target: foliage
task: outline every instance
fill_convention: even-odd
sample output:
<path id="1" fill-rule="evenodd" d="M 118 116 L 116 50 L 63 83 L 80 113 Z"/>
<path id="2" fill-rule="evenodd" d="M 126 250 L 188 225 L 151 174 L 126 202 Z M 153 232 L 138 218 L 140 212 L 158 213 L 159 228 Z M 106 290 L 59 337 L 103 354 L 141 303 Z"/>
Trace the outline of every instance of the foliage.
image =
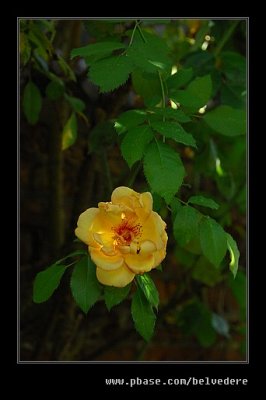
<path id="1" fill-rule="evenodd" d="M 38 125 L 43 101 L 48 100 L 57 106 L 63 103 L 67 105 L 67 116 L 62 127 L 62 151 L 77 143 L 79 123 L 89 117 L 85 97 L 80 98 L 73 89 L 78 84 L 74 66 L 82 60 L 85 64 L 88 82 L 104 96 L 114 95 L 124 91 L 134 97 L 133 105 L 122 106 L 116 113 L 92 127 L 89 138 L 89 152 L 99 158 L 106 152 L 110 144 L 117 144 L 125 161 L 124 170 L 128 172 L 132 186 L 138 173 L 147 179 L 142 187 L 152 192 L 159 213 L 169 218 L 168 234 L 171 238 L 171 245 L 177 249 L 177 254 L 183 254 L 179 261 L 182 268 L 189 270 L 189 280 L 212 288 L 227 277 L 227 267 L 236 278 L 239 267 L 243 275 L 244 268 L 237 242 L 243 238 L 232 222 L 232 209 L 243 215 L 245 211 L 246 178 L 245 174 L 246 94 L 246 63 L 244 55 L 238 49 L 237 39 L 229 38 L 243 25 L 243 21 L 201 21 L 194 37 L 189 21 L 183 20 L 161 22 L 162 29 L 148 21 L 112 22 L 83 21 L 87 32 L 87 40 L 78 47 L 72 48 L 67 56 L 57 56 L 54 44 L 57 24 L 47 20 L 45 25 L 40 21 L 27 20 L 21 21 L 20 46 L 21 65 L 45 77 L 45 87 L 39 87 L 34 74 L 29 74 L 22 91 L 22 105 L 24 114 L 29 124 Z M 136 286 L 122 288 L 102 287 L 97 280 L 94 265 L 89 256 L 76 255 L 71 280 L 71 291 L 76 302 L 85 314 L 98 301 L 103 299 L 109 311 L 128 297 L 132 299 L 131 312 L 136 330 L 148 341 L 152 337 L 156 319 L 155 309 L 160 311 L 158 290 L 149 274 L 139 275 L 135 280 Z M 215 313 L 200 299 L 191 298 L 178 315 L 178 325 L 188 334 L 194 335 L 203 347 L 210 346 L 215 342 L 217 333 L 229 338 L 229 324 L 223 317 Z M 33 300 L 38 303 L 48 300 L 59 284 L 67 265 L 55 263 L 35 278 Z M 56 72 L 51 66 L 53 58 L 57 60 Z M 242 299 L 237 293 L 237 299 L 243 309 Z M 192 260 L 190 265 L 185 265 L 188 259 Z M 232 282 L 232 291 L 237 290 Z"/>

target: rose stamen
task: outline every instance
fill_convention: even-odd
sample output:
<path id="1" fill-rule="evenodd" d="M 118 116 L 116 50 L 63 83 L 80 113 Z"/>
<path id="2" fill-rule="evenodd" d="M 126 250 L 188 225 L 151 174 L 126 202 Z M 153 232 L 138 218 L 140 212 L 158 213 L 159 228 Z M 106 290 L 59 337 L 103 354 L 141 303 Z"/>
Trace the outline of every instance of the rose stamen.
<path id="1" fill-rule="evenodd" d="M 121 214 L 122 220 L 122 222 L 117 226 L 116 227 L 112 227 L 112 229 L 115 233 L 115 236 L 113 236 L 114 241 L 114 245 L 130 245 L 131 242 L 136 238 L 140 237 L 141 235 L 142 227 L 139 223 L 134 225 L 134 222 L 126 219 L 124 215 L 122 216 Z"/>

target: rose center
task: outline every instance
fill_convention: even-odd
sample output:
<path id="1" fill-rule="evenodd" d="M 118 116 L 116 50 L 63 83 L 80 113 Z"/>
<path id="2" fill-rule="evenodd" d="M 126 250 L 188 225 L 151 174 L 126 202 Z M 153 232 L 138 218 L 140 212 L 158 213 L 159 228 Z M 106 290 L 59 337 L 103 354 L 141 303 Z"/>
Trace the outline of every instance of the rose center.
<path id="1" fill-rule="evenodd" d="M 124 219 L 123 219 L 121 223 L 117 226 L 113 228 L 114 232 L 115 232 L 115 236 L 113 237 L 117 244 L 124 245 L 130 245 L 130 244 L 133 240 L 141 235 L 141 228 L 142 228 L 140 224 L 133 224 L 135 223 L 128 220 Z"/>

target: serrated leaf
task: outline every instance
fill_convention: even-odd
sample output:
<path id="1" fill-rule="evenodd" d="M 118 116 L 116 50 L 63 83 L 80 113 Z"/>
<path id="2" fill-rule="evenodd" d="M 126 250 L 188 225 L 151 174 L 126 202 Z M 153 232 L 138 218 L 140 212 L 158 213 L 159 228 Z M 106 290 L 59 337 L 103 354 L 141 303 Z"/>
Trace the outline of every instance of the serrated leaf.
<path id="1" fill-rule="evenodd" d="M 84 102 L 78 98 L 72 96 L 66 95 L 65 96 L 66 100 L 68 101 L 72 108 L 74 112 L 80 112 L 84 111 L 84 110 L 86 106 Z"/>
<path id="2" fill-rule="evenodd" d="M 206 105 L 211 96 L 212 92 L 212 83 L 210 75 L 205 75 L 207 76 L 199 77 L 192 81 L 185 90 L 177 90 L 170 95 L 171 99 L 179 103 L 183 106 L 193 109 L 197 110 L 202 107 Z"/>
<path id="3" fill-rule="evenodd" d="M 146 73 L 141 70 L 133 70 L 132 75 L 131 75 L 133 87 L 135 91 L 138 95 L 142 96 L 144 101 L 145 105 L 149 107 L 153 107 L 161 102 L 161 87 L 159 78 L 158 74 L 154 74 Z"/>
<path id="4" fill-rule="evenodd" d="M 152 113 L 150 113 L 150 116 L 154 116 L 158 117 L 158 121 L 159 119 L 161 120 L 162 118 L 160 117 L 165 117 L 165 119 L 174 120 L 175 120 L 182 123 L 190 122 L 191 121 L 190 117 L 185 114 L 182 110 L 170 108 L 171 107 L 163 108 L 155 107 L 151 109 Z"/>
<path id="5" fill-rule="evenodd" d="M 127 51 L 127 55 L 131 60 L 134 65 L 143 71 L 150 73 L 155 72 L 159 69 L 163 70 L 168 68 L 170 64 L 170 61 L 167 55 L 169 51 L 164 40 L 157 36 L 145 32 L 144 35 L 146 41 L 145 43 L 140 36 L 138 31 L 135 35 L 133 43 Z"/>
<path id="6" fill-rule="evenodd" d="M 193 196 L 189 198 L 188 203 L 202 206 L 217 210 L 219 207 L 219 205 L 213 200 L 209 198 L 203 197 L 205 196 Z"/>
<path id="7" fill-rule="evenodd" d="M 93 83 L 99 86 L 101 92 L 105 92 L 112 91 L 126 82 L 133 67 L 131 63 L 128 58 L 124 55 L 125 56 L 116 56 L 103 59 L 96 62 L 90 67 L 89 76 Z"/>
<path id="8" fill-rule="evenodd" d="M 185 144 L 185 145 L 197 148 L 197 146 L 195 140 L 192 135 L 188 133 L 183 129 L 181 125 L 175 122 L 154 122 L 151 124 L 153 129 L 165 136 L 166 138 L 170 138 L 179 143 Z"/>
<path id="9" fill-rule="evenodd" d="M 203 118 L 210 128 L 223 135 L 228 136 L 234 136 L 241 135 L 245 134 L 246 130 L 246 114 L 244 110 L 234 109 L 226 105 L 222 105 L 207 113 Z"/>
<path id="10" fill-rule="evenodd" d="M 184 86 L 191 80 L 193 76 L 193 72 L 192 68 L 188 68 L 186 69 L 181 69 L 176 73 L 168 78 L 166 82 L 169 89 L 175 88 L 176 89 L 180 88 L 180 87 Z"/>
<path id="11" fill-rule="evenodd" d="M 129 129 L 122 141 L 121 146 L 121 151 L 124 158 L 127 162 L 130 168 L 135 162 L 140 160 L 143 156 L 146 148 L 153 138 L 153 133 L 150 127 L 146 125 L 142 125 L 144 126 L 139 126 Z"/>
<path id="12" fill-rule="evenodd" d="M 79 56 L 83 57 L 98 56 L 105 56 L 110 54 L 115 50 L 123 49 L 126 47 L 123 43 L 113 42 L 99 42 L 101 43 L 90 44 L 86 46 L 78 48 L 73 49 L 71 52 L 71 58 L 73 58 Z"/>
<path id="13" fill-rule="evenodd" d="M 238 266 L 240 254 L 236 241 L 233 238 L 229 233 L 226 234 L 227 240 L 227 246 L 230 253 L 230 256 L 231 260 L 229 265 L 230 267 L 230 269 L 235 279 L 238 270 Z"/>
<path id="14" fill-rule="evenodd" d="M 215 313 L 213 313 L 212 316 L 212 325 L 216 332 L 225 337 L 228 338 L 230 337 L 229 332 L 229 325 L 227 321 L 221 316 Z"/>
<path id="15" fill-rule="evenodd" d="M 119 115 L 118 119 L 116 121 L 114 126 L 118 134 L 121 134 L 125 132 L 129 129 L 137 126 L 143 123 L 147 118 L 147 117 L 146 113 L 142 110 L 129 110 Z"/>
<path id="16" fill-rule="evenodd" d="M 227 237 L 225 232 L 221 226 L 217 222 L 212 219 L 208 217 L 203 217 L 200 223 L 200 240 L 201 246 L 203 253 L 207 259 L 217 267 L 219 266 L 225 255 L 227 248 Z"/>
<path id="17" fill-rule="evenodd" d="M 192 238 L 196 234 L 198 230 L 199 223 L 201 219 L 201 215 L 198 211 L 193 208 L 189 206 L 183 206 L 178 208 L 174 222 L 173 229 L 175 238 L 181 246 L 185 246 Z"/>
<path id="18" fill-rule="evenodd" d="M 61 84 L 59 79 L 56 81 L 50 81 L 45 90 L 47 97 L 52 100 L 56 100 L 62 96 L 65 90 L 63 82 Z"/>
<path id="19" fill-rule="evenodd" d="M 163 143 L 154 140 L 148 148 L 144 158 L 144 172 L 147 180 L 152 190 L 162 196 L 165 200 L 167 204 L 169 204 L 180 187 L 183 181 L 185 174 L 185 170 L 179 155 L 171 147 L 164 143 Z"/>
<path id="20" fill-rule="evenodd" d="M 39 90 L 37 86 L 31 81 L 29 81 L 25 87 L 23 97 L 23 110 L 27 119 L 28 122 L 32 125 L 36 124 L 38 120 L 42 105 L 42 98 Z"/>
<path id="21" fill-rule="evenodd" d="M 64 150 L 66 149 L 75 143 L 77 136 L 77 123 L 76 114 L 73 112 L 68 120 L 65 125 L 63 130 L 62 139 L 62 149 Z"/>
<path id="22" fill-rule="evenodd" d="M 76 264 L 71 277 L 70 287 L 71 287 L 72 294 L 76 302 L 85 314 L 93 306 L 101 296 L 101 286 L 98 281 L 96 275 L 96 271 L 94 263 L 91 261 L 90 257 L 84 257 Z"/>
<path id="23" fill-rule="evenodd" d="M 104 291 L 104 299 L 108 310 L 110 311 L 112 307 L 119 304 L 126 298 L 129 293 L 131 286 L 131 284 L 121 288 L 108 286 L 105 286 Z"/>
<path id="24" fill-rule="evenodd" d="M 39 272 L 36 276 L 34 281 L 33 292 L 33 301 L 36 303 L 40 303 L 44 302 L 50 298 L 59 285 L 61 279 L 64 273 L 67 268 L 68 267 L 64 265 L 60 265 L 54 264 L 43 271 Z"/>
<path id="25" fill-rule="evenodd" d="M 157 309 L 158 309 L 159 301 L 159 294 L 155 285 L 151 277 L 147 274 L 142 274 L 144 275 L 139 275 L 136 277 L 137 281 L 138 284 L 145 296 L 148 301 L 151 305 Z"/>
<path id="26" fill-rule="evenodd" d="M 137 331 L 146 341 L 150 340 L 153 334 L 155 325 L 156 317 L 153 311 L 152 307 L 144 295 L 140 288 L 137 288 L 132 300 L 131 307 L 131 312 L 135 327 Z"/>

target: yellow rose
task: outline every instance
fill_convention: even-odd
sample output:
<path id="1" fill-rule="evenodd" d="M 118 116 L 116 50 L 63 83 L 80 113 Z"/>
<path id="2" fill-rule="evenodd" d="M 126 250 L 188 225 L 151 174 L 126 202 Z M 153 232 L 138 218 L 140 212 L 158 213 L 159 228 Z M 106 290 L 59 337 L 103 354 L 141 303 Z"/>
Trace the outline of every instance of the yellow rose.
<path id="1" fill-rule="evenodd" d="M 166 224 L 156 212 L 152 211 L 153 200 L 151 193 L 147 192 L 143 193 L 138 193 L 127 187 L 118 187 L 113 192 L 111 198 L 111 202 L 100 202 L 97 208 L 89 208 L 79 216 L 77 227 L 75 233 L 77 237 L 89 246 L 89 252 L 92 259 L 97 266 L 96 273 L 98 279 L 102 284 L 117 287 L 123 287 L 131 282 L 136 274 L 143 274 L 158 266 L 165 257 L 166 253 L 167 235 L 165 230 Z"/>

